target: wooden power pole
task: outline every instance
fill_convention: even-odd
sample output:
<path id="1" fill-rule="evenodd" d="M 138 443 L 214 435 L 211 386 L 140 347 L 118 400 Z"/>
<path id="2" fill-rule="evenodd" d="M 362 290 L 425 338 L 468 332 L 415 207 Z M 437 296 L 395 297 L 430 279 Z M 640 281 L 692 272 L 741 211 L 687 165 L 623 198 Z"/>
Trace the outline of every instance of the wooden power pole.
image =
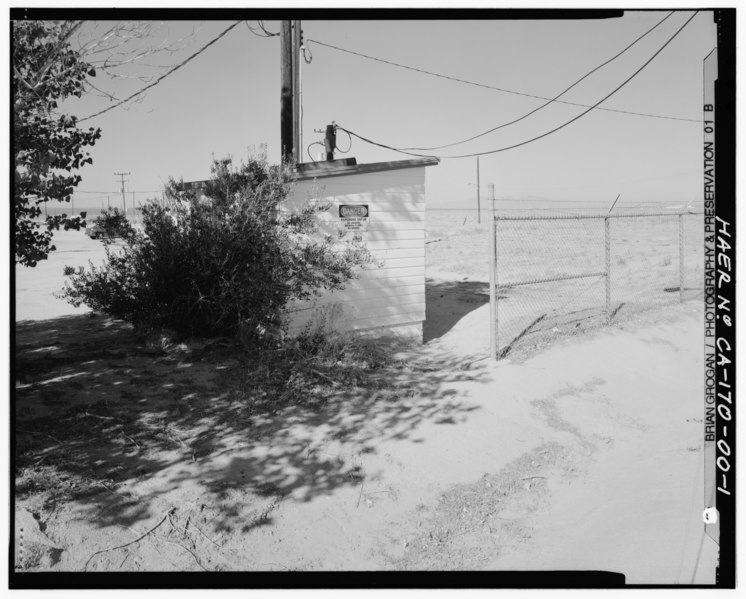
<path id="1" fill-rule="evenodd" d="M 282 20 L 280 32 L 281 84 L 281 113 L 280 117 L 281 155 L 283 160 L 289 160 L 293 150 L 293 70 L 292 41 L 292 24 L 290 20 Z"/>
<path id="2" fill-rule="evenodd" d="M 300 145 L 300 36 L 300 20 L 284 20 L 281 25 L 280 34 L 281 56 L 281 113 L 280 117 L 281 139 L 281 153 L 284 160 L 291 161 L 295 164 L 300 163 L 302 156 Z"/>

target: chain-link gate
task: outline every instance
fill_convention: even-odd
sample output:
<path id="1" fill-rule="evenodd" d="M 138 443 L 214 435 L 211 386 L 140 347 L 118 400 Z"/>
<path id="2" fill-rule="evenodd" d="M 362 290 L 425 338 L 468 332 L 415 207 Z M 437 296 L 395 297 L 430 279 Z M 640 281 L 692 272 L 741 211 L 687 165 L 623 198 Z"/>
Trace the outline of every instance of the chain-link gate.
<path id="1" fill-rule="evenodd" d="M 574 334 L 611 322 L 622 310 L 624 314 L 674 302 L 682 302 L 703 293 L 703 242 L 702 213 L 644 213 L 541 215 L 495 215 L 491 227 L 491 275 L 490 279 L 491 335 L 491 355 L 498 360 L 519 348 L 529 349 L 548 343 L 552 338 Z"/>

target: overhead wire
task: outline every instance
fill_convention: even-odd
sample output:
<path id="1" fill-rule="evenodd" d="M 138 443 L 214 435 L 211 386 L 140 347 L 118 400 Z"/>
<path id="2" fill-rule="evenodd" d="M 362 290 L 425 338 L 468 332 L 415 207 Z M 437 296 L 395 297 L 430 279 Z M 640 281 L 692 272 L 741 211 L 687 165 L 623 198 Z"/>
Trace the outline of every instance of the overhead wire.
<path id="1" fill-rule="evenodd" d="M 401 153 L 418 157 L 443 158 L 449 159 L 473 157 L 492 154 L 512 149 L 523 146 L 548 136 L 560 130 L 574 122 L 590 112 L 621 89 L 638 74 L 652 62 L 694 18 L 699 12 L 698 10 L 677 29 L 677 30 L 648 60 L 623 82 L 600 100 L 570 120 L 542 134 L 519 143 L 493 150 L 468 154 L 452 156 L 438 156 L 430 154 L 424 154 L 411 152 L 374 141 L 338 125 L 338 127 L 349 134 L 371 144 Z"/>
<path id="2" fill-rule="evenodd" d="M 214 44 L 243 21 L 237 21 L 209 42 L 203 46 L 196 52 L 148 85 L 124 99 L 98 112 L 78 120 L 78 122 L 82 122 L 103 114 L 135 98 L 156 85 L 195 58 L 209 47 Z"/>
<path id="3" fill-rule="evenodd" d="M 97 195 L 99 196 L 80 198 L 76 199 L 80 202 L 90 202 L 98 200 L 102 200 L 109 197 L 108 195 Z M 75 194 L 73 194 L 73 199 L 75 196 Z"/>
<path id="4" fill-rule="evenodd" d="M 245 23 L 250 32 L 259 37 L 273 37 L 281 35 L 278 33 L 269 32 L 265 27 L 262 20 L 257 21 L 260 29 L 263 33 L 261 34 L 256 32 L 254 28 L 249 24 L 248 20 L 245 21 Z"/>
<path id="5" fill-rule="evenodd" d="M 78 190 L 74 190 L 74 194 L 81 193 L 109 194 L 119 195 L 122 191 L 98 191 Z M 164 190 L 131 190 L 126 193 L 159 193 Z"/>
<path id="6" fill-rule="evenodd" d="M 317 161 L 313 156 L 310 151 L 310 148 L 315 145 L 319 145 L 324 146 L 323 142 L 315 141 L 317 142 L 313 142 L 307 146 L 307 153 L 313 162 L 317 162 Z"/>
<path id="7" fill-rule="evenodd" d="M 280 36 L 280 33 L 269 32 L 265 27 L 264 22 L 263 20 L 259 20 L 258 23 L 260 28 L 266 35 L 266 37 L 271 37 Z"/>
<path id="8" fill-rule="evenodd" d="M 349 133 L 348 134 L 346 130 L 345 133 L 347 133 L 349 141 L 349 145 L 347 149 L 345 150 L 341 150 L 336 144 L 336 140 L 335 143 L 335 149 L 344 154 L 349 152 L 351 150 L 352 144 L 352 138 Z"/>
<path id="9" fill-rule="evenodd" d="M 304 60 L 307 64 L 311 64 L 313 57 L 313 55 L 310 49 L 304 43 L 301 47 L 301 49 L 303 56 Z"/>
<path id="10" fill-rule="evenodd" d="M 439 146 L 429 147 L 415 147 L 401 148 L 405 150 L 426 151 L 437 150 L 455 146 L 474 140 L 505 127 L 519 122 L 541 110 L 555 102 L 562 96 L 600 69 L 617 59 L 653 31 L 674 14 L 674 11 L 670 11 L 666 16 L 645 32 L 639 36 L 614 56 L 592 69 L 561 92 L 543 104 L 520 117 L 468 138 L 452 143 Z"/>
<path id="11" fill-rule="evenodd" d="M 307 41 L 335 50 L 393 66 L 461 83 L 492 90 L 542 100 L 552 100 L 546 97 L 517 91 L 472 81 L 461 78 L 443 74 L 375 57 L 330 44 L 313 39 L 308 39 Z M 687 118 L 653 114 L 602 107 L 597 109 L 606 111 L 645 117 L 700 123 L 700 120 Z M 580 103 L 563 100 L 553 100 L 554 102 L 574 106 L 587 108 L 589 105 Z"/>

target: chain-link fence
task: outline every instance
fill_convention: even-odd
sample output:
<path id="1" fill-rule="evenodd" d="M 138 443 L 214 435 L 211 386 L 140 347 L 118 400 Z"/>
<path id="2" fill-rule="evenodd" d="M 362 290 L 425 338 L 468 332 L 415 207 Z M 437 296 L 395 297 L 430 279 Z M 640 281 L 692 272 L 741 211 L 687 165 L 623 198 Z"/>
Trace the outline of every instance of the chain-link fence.
<path id="1" fill-rule="evenodd" d="M 579 333 L 641 310 L 701 296 L 703 292 L 703 230 L 701 213 L 629 212 L 612 214 L 504 215 L 495 216 L 492 231 L 492 282 L 491 287 L 492 355 L 500 359 L 512 352 L 534 348 L 547 343 L 553 338 Z"/>

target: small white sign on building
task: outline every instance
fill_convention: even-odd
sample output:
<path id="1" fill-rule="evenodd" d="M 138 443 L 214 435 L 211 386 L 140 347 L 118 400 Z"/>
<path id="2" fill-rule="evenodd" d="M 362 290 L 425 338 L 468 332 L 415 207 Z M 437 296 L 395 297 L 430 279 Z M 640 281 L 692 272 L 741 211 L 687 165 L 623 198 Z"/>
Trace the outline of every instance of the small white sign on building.
<path id="1" fill-rule="evenodd" d="M 339 214 L 340 220 L 345 229 L 349 231 L 367 231 L 369 223 L 369 206 L 366 204 L 343 204 L 339 206 Z"/>

